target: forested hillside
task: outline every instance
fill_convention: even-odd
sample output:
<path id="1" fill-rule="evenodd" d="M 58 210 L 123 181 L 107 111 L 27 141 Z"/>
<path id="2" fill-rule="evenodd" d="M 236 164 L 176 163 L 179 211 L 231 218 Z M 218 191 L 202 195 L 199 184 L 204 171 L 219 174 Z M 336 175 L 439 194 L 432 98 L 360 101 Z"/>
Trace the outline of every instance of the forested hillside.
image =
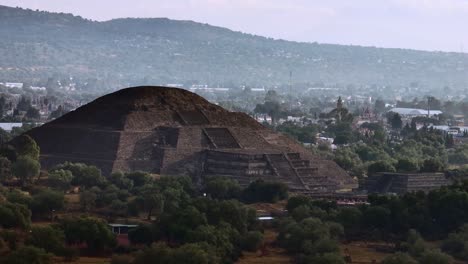
<path id="1" fill-rule="evenodd" d="M 245 34 L 218 27 L 187 21 L 178 21 L 161 18 L 149 19 L 119 19 L 103 22 L 92 21 L 68 14 L 51 13 L 0 6 L 0 81 L 37 81 L 53 77 L 71 77 L 87 82 L 98 80 L 107 80 L 109 84 L 121 87 L 138 84 L 193 83 L 207 83 L 213 85 L 233 86 L 242 84 L 255 85 L 279 85 L 288 83 L 290 70 L 295 83 L 330 83 L 362 85 L 406 85 L 416 82 L 425 86 L 435 88 L 447 86 L 462 88 L 468 83 L 468 55 L 464 54 L 364 47 L 290 42 Z"/>

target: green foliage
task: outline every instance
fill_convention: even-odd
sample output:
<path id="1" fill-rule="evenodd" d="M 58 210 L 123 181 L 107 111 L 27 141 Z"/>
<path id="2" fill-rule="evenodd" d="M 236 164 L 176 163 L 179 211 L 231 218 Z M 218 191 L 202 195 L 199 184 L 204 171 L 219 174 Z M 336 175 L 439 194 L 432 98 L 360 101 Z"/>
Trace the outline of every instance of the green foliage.
<path id="1" fill-rule="evenodd" d="M 19 178 L 19 179 L 23 185 L 32 181 L 33 178 L 38 176 L 40 172 L 40 163 L 36 160 L 28 156 L 20 156 L 13 165 L 12 167 L 12 171 L 15 176 Z"/>
<path id="2" fill-rule="evenodd" d="M 8 264 L 52 264 L 52 255 L 48 254 L 42 249 L 30 246 L 25 246 L 13 252 L 7 257 L 3 263 Z"/>
<path id="3" fill-rule="evenodd" d="M 107 223 L 100 219 L 87 217 L 88 218 L 83 217 L 81 218 L 68 218 L 61 221 L 60 228 L 64 231 L 66 243 L 86 243 L 88 250 L 98 252 L 107 248 L 113 248 L 116 244 L 115 236 L 107 225 Z"/>
<path id="4" fill-rule="evenodd" d="M 444 240 L 440 248 L 445 252 L 458 259 L 468 261 L 468 225 L 466 224 L 461 227 L 459 231 L 449 234 L 448 238 Z"/>
<path id="5" fill-rule="evenodd" d="M 63 190 L 68 190 L 71 186 L 71 182 L 73 178 L 73 175 L 71 171 L 60 169 L 56 170 L 52 170 L 48 175 L 48 182 L 50 186 L 56 189 Z"/>
<path id="6" fill-rule="evenodd" d="M 257 231 L 250 231 L 245 235 L 243 236 L 242 241 L 242 248 L 246 250 L 254 252 L 256 251 L 262 246 L 263 242 L 263 235 L 261 232 Z"/>
<path id="7" fill-rule="evenodd" d="M 141 187 L 147 184 L 151 181 L 151 177 L 148 173 L 142 172 L 131 172 L 125 174 L 125 177 L 133 181 L 134 186 L 137 187 Z"/>
<path id="8" fill-rule="evenodd" d="M 130 190 L 133 188 L 134 184 L 133 180 L 129 178 L 128 178 L 127 174 L 125 174 L 121 172 L 115 172 L 110 175 L 109 180 L 112 184 L 116 185 L 118 188 L 123 189 Z"/>
<path id="9" fill-rule="evenodd" d="M 450 163 L 457 164 L 467 164 L 468 162 L 468 144 L 464 144 L 460 146 L 458 146 L 450 153 L 449 154 L 448 159 Z"/>
<path id="10" fill-rule="evenodd" d="M 32 213 L 34 217 L 39 217 L 50 216 L 55 211 L 63 209 L 65 204 L 64 196 L 63 192 L 59 192 L 50 190 L 44 190 L 32 196 L 30 206 Z"/>
<path id="11" fill-rule="evenodd" d="M 35 160 L 39 160 L 40 149 L 36 142 L 29 136 L 23 134 L 15 139 L 14 144 L 14 146 L 19 157 L 20 156 L 25 156 L 30 157 L 30 158 Z"/>
<path id="12" fill-rule="evenodd" d="M 242 190 L 239 184 L 235 181 L 229 178 L 225 177 L 213 177 L 205 180 L 204 187 L 204 192 L 208 195 L 215 199 L 240 199 Z"/>
<path id="13" fill-rule="evenodd" d="M 150 248 L 148 248 L 138 254 L 132 264 L 145 264 L 149 263 L 168 264 L 212 264 L 219 263 L 213 254 L 209 254 L 211 253 L 209 247 L 205 244 L 186 244 L 178 248 L 173 249 L 162 243 L 157 243 L 159 244 L 155 244 Z"/>
<path id="14" fill-rule="evenodd" d="M 25 205 L 11 203 L 9 202 L 0 202 L 0 226 L 4 228 L 20 228 L 25 229 L 30 226 L 31 222 L 31 213 Z"/>
<path id="15" fill-rule="evenodd" d="M 85 190 L 85 191 L 80 192 L 79 199 L 80 205 L 82 209 L 83 210 L 87 212 L 92 210 L 94 209 L 96 205 L 96 201 L 97 197 L 96 193 L 92 191 Z"/>
<path id="16" fill-rule="evenodd" d="M 11 250 L 15 250 L 17 249 L 17 245 L 19 241 L 19 237 L 18 233 L 14 230 L 4 230 L 0 231 L 0 239 L 5 242 L 7 243 L 9 249 Z"/>
<path id="17" fill-rule="evenodd" d="M 311 256 L 305 257 L 303 261 L 301 258 L 298 262 L 298 263 L 317 264 L 345 264 L 345 261 L 341 254 L 337 253 L 326 253 L 322 255 Z"/>
<path id="18" fill-rule="evenodd" d="M 419 261 L 420 263 L 429 264 L 449 264 L 453 263 L 453 259 L 449 256 L 437 250 L 432 250 L 434 251 L 429 251 L 424 254 L 420 259 Z"/>
<path id="19" fill-rule="evenodd" d="M 25 205 L 29 207 L 31 203 L 32 198 L 28 195 L 20 191 L 20 190 L 15 189 L 10 191 L 6 194 L 6 196 L 7 200 L 12 203 L 16 203 Z"/>
<path id="20" fill-rule="evenodd" d="M 319 127 L 315 125 L 299 126 L 291 122 L 285 122 L 275 128 L 277 129 L 276 130 L 285 134 L 286 134 L 302 143 L 315 143 L 316 141 L 316 136 L 319 130 Z"/>
<path id="21" fill-rule="evenodd" d="M 129 239 L 132 244 L 143 244 L 150 245 L 154 240 L 153 235 L 154 231 L 151 225 L 149 225 L 143 224 L 129 231 L 128 235 Z"/>
<path id="22" fill-rule="evenodd" d="M 393 129 L 401 129 L 403 124 L 401 117 L 398 113 L 389 112 L 387 115 L 387 119 L 389 124 L 390 124 Z"/>
<path id="23" fill-rule="evenodd" d="M 339 225 L 335 223 L 324 222 L 316 218 L 306 218 L 298 222 L 292 219 L 285 219 L 279 223 L 279 228 L 278 243 L 290 253 L 302 254 L 298 261 L 300 263 L 316 263 L 314 262 L 309 262 L 313 259 L 317 259 L 317 261 L 328 254 L 339 254 L 339 250 L 337 238 L 337 228 Z"/>
<path id="24" fill-rule="evenodd" d="M 0 182 L 4 182 L 11 179 L 12 178 L 11 167 L 11 163 L 9 159 L 5 157 L 1 157 L 0 155 Z"/>
<path id="25" fill-rule="evenodd" d="M 245 201 L 249 203 L 262 202 L 273 203 L 277 202 L 281 200 L 287 199 L 288 195 L 288 187 L 284 183 L 274 182 L 265 182 L 262 180 L 258 180 L 251 183 L 243 192 L 242 196 Z"/>
<path id="26" fill-rule="evenodd" d="M 267 114 L 268 115 L 272 118 L 272 122 L 274 125 L 283 114 L 283 112 L 282 107 L 280 103 L 276 101 L 268 101 L 268 100 L 263 104 L 257 104 L 254 110 L 255 113 Z"/>
<path id="27" fill-rule="evenodd" d="M 66 162 L 66 163 L 58 165 L 50 171 L 53 172 L 60 170 L 70 171 L 73 177 L 71 183 L 73 185 L 80 185 L 88 187 L 101 186 L 105 184 L 107 180 L 101 175 L 101 171 L 95 166 L 89 166 L 85 164 L 81 163 L 72 163 Z"/>
<path id="28" fill-rule="evenodd" d="M 47 252 L 58 254 L 62 252 L 64 245 L 65 241 L 65 237 L 63 231 L 57 228 L 49 226 L 43 227 L 32 227 L 28 237 L 25 244 L 31 245 L 35 247 L 44 249 Z"/>
<path id="29" fill-rule="evenodd" d="M 429 159 L 424 160 L 424 162 L 421 168 L 421 171 L 424 172 L 439 172 L 444 170 L 445 168 L 445 166 L 443 162 L 438 159 L 431 158 Z"/>
<path id="30" fill-rule="evenodd" d="M 396 170 L 400 172 L 415 172 L 419 171 L 419 167 L 417 161 L 407 158 L 402 158 L 400 159 L 399 159 L 397 164 L 396 165 Z"/>
<path id="31" fill-rule="evenodd" d="M 29 107 L 29 108 L 26 113 L 25 116 L 28 120 L 35 120 L 40 119 L 40 114 L 39 110 L 33 107 Z"/>
<path id="32" fill-rule="evenodd" d="M 385 161 L 381 160 L 383 161 L 378 161 L 371 163 L 368 167 L 368 175 L 372 175 L 378 172 L 395 172 L 396 170 L 393 164 L 387 161 Z"/>

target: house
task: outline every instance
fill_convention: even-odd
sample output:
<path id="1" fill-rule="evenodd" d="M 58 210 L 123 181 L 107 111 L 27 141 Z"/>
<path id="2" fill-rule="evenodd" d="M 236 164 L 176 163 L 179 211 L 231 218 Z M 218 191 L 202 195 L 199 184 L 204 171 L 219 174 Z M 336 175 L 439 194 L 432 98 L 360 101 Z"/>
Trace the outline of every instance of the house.
<path id="1" fill-rule="evenodd" d="M 442 111 L 438 110 L 428 110 L 412 108 L 393 108 L 388 111 L 389 112 L 398 113 L 399 115 L 403 117 L 410 118 L 421 116 L 425 116 L 432 117 L 442 114 Z"/>
<path id="2" fill-rule="evenodd" d="M 23 123 L 0 123 L 0 128 L 8 132 L 11 132 L 14 127 L 22 127 L 23 125 Z"/>
<path id="3" fill-rule="evenodd" d="M 139 226 L 138 225 L 120 224 L 108 224 L 108 225 L 111 229 L 111 230 L 116 236 L 117 244 L 121 246 L 129 246 L 130 242 L 128 236 L 128 232 L 132 229 L 133 229 Z"/>
<path id="4" fill-rule="evenodd" d="M 8 82 L 4 83 L 0 83 L 0 85 L 2 85 L 8 88 L 15 88 L 22 89 L 23 87 L 23 83 L 17 83 Z"/>

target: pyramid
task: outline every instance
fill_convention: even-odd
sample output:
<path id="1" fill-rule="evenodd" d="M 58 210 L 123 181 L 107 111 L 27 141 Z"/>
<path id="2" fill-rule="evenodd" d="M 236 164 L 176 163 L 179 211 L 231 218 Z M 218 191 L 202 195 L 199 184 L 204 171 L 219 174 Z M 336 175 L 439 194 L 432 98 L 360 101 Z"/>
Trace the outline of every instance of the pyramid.
<path id="1" fill-rule="evenodd" d="M 208 176 L 225 176 L 235 179 L 244 186 L 257 179 L 283 182 L 289 186 L 290 190 L 308 192 L 332 192 L 354 183 L 353 179 L 334 162 L 317 157 L 298 143 L 286 136 L 266 128 L 244 113 L 231 112 L 209 102 L 198 95 L 182 89 L 159 87 L 136 87 L 121 90 L 101 97 L 51 122 L 45 124 L 28 132 L 41 148 L 41 165 L 46 169 L 66 161 L 83 163 L 98 166 L 105 175 L 117 171 L 144 171 L 156 174 L 169 175 L 189 175 L 198 180 Z"/>

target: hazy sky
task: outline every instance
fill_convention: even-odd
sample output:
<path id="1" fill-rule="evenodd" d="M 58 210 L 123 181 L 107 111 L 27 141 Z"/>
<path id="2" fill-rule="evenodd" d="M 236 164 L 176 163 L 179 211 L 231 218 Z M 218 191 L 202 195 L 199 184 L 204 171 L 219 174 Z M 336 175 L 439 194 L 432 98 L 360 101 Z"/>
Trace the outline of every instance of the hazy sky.
<path id="1" fill-rule="evenodd" d="M 0 4 L 35 9 L 70 13 L 97 20 L 105 20 L 121 17 L 166 17 L 174 19 L 192 20 L 225 27 L 239 31 L 277 38 L 299 41 L 389 47 L 452 51 L 468 51 L 468 0 L 0 0 Z"/>

